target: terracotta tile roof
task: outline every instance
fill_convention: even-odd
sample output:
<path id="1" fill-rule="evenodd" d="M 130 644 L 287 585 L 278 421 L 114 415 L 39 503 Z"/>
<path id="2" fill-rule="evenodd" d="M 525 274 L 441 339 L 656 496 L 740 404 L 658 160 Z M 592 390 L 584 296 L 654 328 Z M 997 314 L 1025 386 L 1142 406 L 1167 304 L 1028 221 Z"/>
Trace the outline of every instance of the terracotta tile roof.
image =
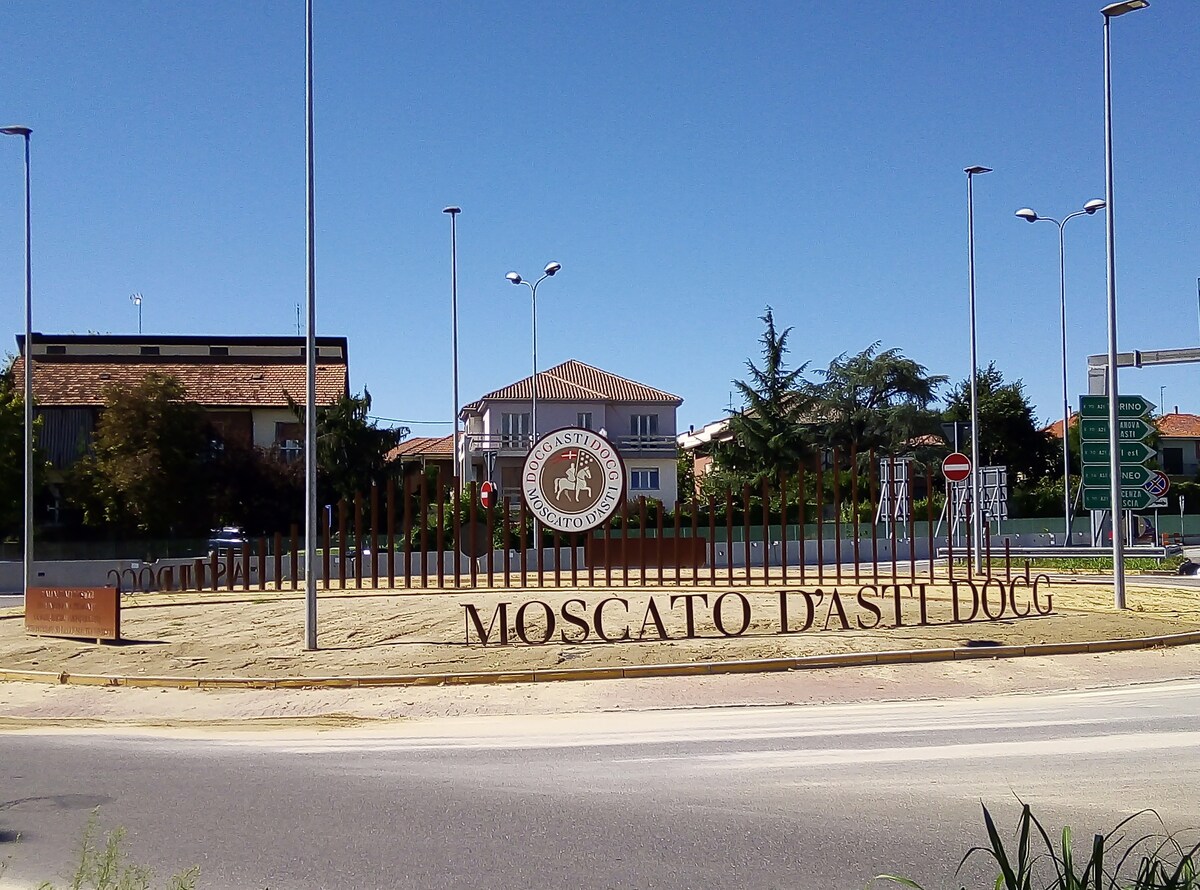
<path id="1" fill-rule="evenodd" d="M 663 403 L 679 406 L 683 400 L 675 395 L 585 364 L 575 360 L 571 360 L 537 374 L 537 394 L 539 401 Z M 530 400 L 532 396 L 532 375 L 519 381 L 489 393 L 465 407 L 464 411 L 477 410 L 484 400 Z"/>
<path id="2" fill-rule="evenodd" d="M 1043 431 L 1055 439 L 1062 439 L 1063 435 L 1062 431 L 1064 422 L 1060 419 L 1044 428 Z M 1078 423 L 1078 412 L 1072 412 L 1070 416 L 1070 425 L 1073 429 Z"/>
<path id="3" fill-rule="evenodd" d="M 184 386 L 188 399 L 208 407 L 224 406 L 251 407 L 286 406 L 286 394 L 301 403 L 305 398 L 305 366 L 302 362 L 269 358 L 221 359 L 212 357 L 152 356 L 68 356 L 37 356 L 34 366 L 34 392 L 36 401 L 44 406 L 102 406 L 104 389 L 113 384 L 129 386 L 138 384 L 148 373 L 155 372 L 177 377 Z M 317 398 L 320 403 L 329 403 L 348 393 L 348 368 L 343 362 L 329 363 L 322 361 L 317 368 Z M 24 357 L 18 357 L 13 366 L 14 379 L 22 379 Z"/>
<path id="4" fill-rule="evenodd" d="M 453 460 L 453 434 L 440 437 L 415 437 L 402 442 L 390 451 L 387 456 L 390 461 L 397 458 L 408 459 L 419 457 L 438 460 Z"/>
<path id="5" fill-rule="evenodd" d="M 1181 413 L 1165 414 L 1156 421 L 1161 436 L 1165 438 L 1200 438 L 1200 415 Z"/>

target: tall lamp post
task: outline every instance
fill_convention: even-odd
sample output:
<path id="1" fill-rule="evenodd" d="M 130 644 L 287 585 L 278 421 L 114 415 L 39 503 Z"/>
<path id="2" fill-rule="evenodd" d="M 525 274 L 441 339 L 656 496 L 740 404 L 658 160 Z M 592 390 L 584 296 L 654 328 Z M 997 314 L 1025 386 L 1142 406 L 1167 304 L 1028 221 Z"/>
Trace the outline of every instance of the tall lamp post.
<path id="1" fill-rule="evenodd" d="M 1123 0 L 1106 6 L 1101 11 L 1104 19 L 1103 30 L 1105 152 L 1107 292 L 1107 329 L 1108 340 L 1107 373 L 1110 467 L 1110 483 L 1114 602 L 1116 609 L 1126 608 L 1124 568 L 1119 440 L 1119 408 L 1115 266 L 1115 247 L 1111 102 L 1110 24 L 1113 18 L 1149 6 L 1148 0 Z"/>
<path id="2" fill-rule="evenodd" d="M 143 297 L 141 293 L 135 293 L 130 295 L 129 300 L 136 306 L 138 314 L 138 334 L 142 335 L 142 309 Z"/>
<path id="3" fill-rule="evenodd" d="M 443 213 L 450 215 L 451 223 L 451 238 L 452 346 L 453 410 L 453 471 L 458 489 L 462 490 L 462 469 L 459 451 L 459 415 L 460 411 L 459 390 L 458 324 L 457 309 L 456 223 L 456 218 L 462 209 L 456 206 L 448 206 L 443 209 Z"/>
<path id="4" fill-rule="evenodd" d="M 1092 215 L 1105 207 L 1105 201 L 1094 199 L 1087 202 L 1082 209 L 1068 214 L 1061 222 L 1053 218 L 1040 216 L 1030 208 L 1023 208 L 1016 211 L 1016 216 L 1029 222 L 1048 221 L 1057 225 L 1059 237 L 1059 273 L 1062 375 L 1063 411 L 1063 469 L 1064 491 L 1064 520 L 1065 524 L 1064 547 L 1069 547 L 1071 542 L 1071 504 L 1069 480 L 1069 434 L 1070 400 L 1068 385 L 1067 356 L 1067 332 L 1066 319 L 1064 229 L 1069 220 L 1082 215 Z"/>
<path id="5" fill-rule="evenodd" d="M 976 573 L 982 573 L 982 557 L 983 545 L 981 539 L 983 532 L 981 518 L 980 463 L 978 427 L 976 308 L 973 218 L 973 176 L 992 172 L 991 168 L 980 166 L 971 166 L 964 169 L 967 179 L 968 213 L 969 316 L 970 366 L 970 429 L 972 454 L 971 471 L 971 524 L 974 531 L 974 547 L 973 562 Z"/>
<path id="6" fill-rule="evenodd" d="M 314 156 L 313 93 L 313 0 L 307 0 L 305 7 L 306 37 L 306 291 L 307 303 L 306 338 L 305 483 L 305 648 L 310 651 L 318 649 L 317 622 L 316 552 L 317 548 L 317 472 L 318 468 L 317 441 L 316 367 L 317 363 L 316 344 Z"/>
<path id="7" fill-rule="evenodd" d="M 507 273 L 505 277 L 512 285 L 524 285 L 530 288 L 532 296 L 532 363 L 533 373 L 531 379 L 532 396 L 531 401 L 531 444 L 535 444 L 538 436 L 537 417 L 537 322 L 536 299 L 537 288 L 546 278 L 554 276 L 561 268 L 561 263 L 551 262 L 545 266 L 543 275 L 535 282 L 531 283 L 523 279 L 521 275 L 514 271 Z"/>
<path id="8" fill-rule="evenodd" d="M 14 125 L 0 128 L 0 134 L 24 137 L 25 205 L 25 308 L 23 413 L 24 419 L 24 499 L 23 522 L 23 591 L 26 596 L 32 586 L 33 576 L 33 374 L 31 259 L 30 130 L 28 126 Z"/>

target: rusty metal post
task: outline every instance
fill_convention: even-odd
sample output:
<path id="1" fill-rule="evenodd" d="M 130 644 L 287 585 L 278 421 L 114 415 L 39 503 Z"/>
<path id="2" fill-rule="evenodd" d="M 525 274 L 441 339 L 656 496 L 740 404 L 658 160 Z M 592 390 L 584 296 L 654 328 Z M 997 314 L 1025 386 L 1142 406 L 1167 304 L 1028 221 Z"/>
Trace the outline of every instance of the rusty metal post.
<path id="1" fill-rule="evenodd" d="M 396 554 L 395 543 L 395 531 L 396 527 L 394 503 L 395 487 L 393 477 L 388 477 L 385 496 L 386 504 L 386 526 L 388 561 L 388 589 L 395 589 L 395 558 Z"/>
<path id="2" fill-rule="evenodd" d="M 709 495 L 708 500 L 709 538 L 708 544 L 709 556 L 709 584 L 714 587 L 716 583 L 716 569 L 715 565 L 716 547 L 716 532 L 715 516 L 716 504 L 714 496 Z"/>
<path id="3" fill-rule="evenodd" d="M 519 542 L 520 550 L 519 559 L 521 588 L 527 587 L 527 563 L 528 559 L 527 550 L 527 510 L 524 498 L 520 499 L 518 520 L 519 524 Z"/>
<path id="4" fill-rule="evenodd" d="M 859 475 L 857 465 L 857 445 L 853 445 L 851 452 L 850 462 L 851 480 L 851 494 L 853 549 L 854 575 L 855 584 L 861 583 L 860 557 Z"/>
<path id="5" fill-rule="evenodd" d="M 733 583 L 733 564 L 732 556 L 734 544 L 733 541 L 733 531 L 732 512 L 733 508 L 732 493 L 727 487 L 726 497 L 726 581 L 729 585 Z"/>
<path id="6" fill-rule="evenodd" d="M 877 460 L 875 452 L 872 447 L 869 456 L 869 483 L 871 507 L 872 567 L 872 579 L 874 584 L 878 584 L 878 512 L 879 508 L 878 497 Z"/>
<path id="7" fill-rule="evenodd" d="M 362 567 L 363 561 L 363 502 L 361 493 L 356 491 L 353 500 L 354 526 L 354 550 L 356 554 L 354 562 L 355 574 L 355 589 L 362 589 L 363 573 Z"/>
<path id="8" fill-rule="evenodd" d="M 428 587 L 428 565 L 429 561 L 428 532 L 429 501 L 428 482 L 426 475 L 422 472 L 420 478 L 419 513 L 417 518 L 420 522 L 419 533 L 419 546 L 421 554 L 421 585 L 423 589 Z M 439 542 L 439 550 L 441 546 Z"/>
<path id="9" fill-rule="evenodd" d="M 371 589 L 378 589 L 378 536 L 379 494 L 378 485 L 374 482 L 371 489 L 370 506 L 370 540 L 371 562 Z"/>
<path id="10" fill-rule="evenodd" d="M 824 510 L 824 499 L 823 454 L 818 454 L 816 465 L 816 509 L 818 572 L 818 583 L 823 585 L 825 572 L 824 559 L 824 536 L 823 532 L 824 524 L 823 514 Z"/>
<path id="11" fill-rule="evenodd" d="M 764 585 L 769 587 L 770 545 L 770 510 L 771 504 L 767 480 L 765 475 L 761 484 L 762 518 L 761 524 L 762 528 L 763 575 Z"/>
<path id="12" fill-rule="evenodd" d="M 508 588 L 510 584 L 510 573 L 511 563 L 510 559 L 511 525 L 510 500 L 506 494 L 502 500 L 503 509 L 501 517 L 501 532 L 504 556 L 503 565 L 504 587 Z"/>
<path id="13" fill-rule="evenodd" d="M 299 545 L 298 541 L 299 531 L 298 524 L 292 523 L 290 527 L 290 588 L 293 592 L 299 589 Z M 312 571 L 313 556 L 306 554 L 306 571 Z"/>
<path id="14" fill-rule="evenodd" d="M 321 523 L 322 527 L 324 548 L 322 556 L 323 578 L 326 590 L 333 589 L 332 579 L 332 560 L 333 522 L 332 513 L 328 510 L 319 511 L 324 515 L 324 519 Z M 311 562 L 315 568 L 316 562 L 315 556 Z"/>
<path id="15" fill-rule="evenodd" d="M 898 583 L 898 556 L 897 552 L 898 546 L 896 514 L 897 510 L 897 499 L 895 473 L 895 456 L 888 454 L 888 487 L 889 505 L 891 512 L 889 519 L 891 562 L 891 579 L 893 584 Z"/>
<path id="16" fill-rule="evenodd" d="M 347 577 L 346 566 L 348 527 L 348 501 L 343 497 L 338 501 L 338 563 L 339 589 L 345 589 Z"/>
<path id="17" fill-rule="evenodd" d="M 834 448 L 832 460 L 835 518 L 835 579 L 837 584 L 842 584 L 842 568 L 841 557 L 842 535 L 842 523 L 841 518 L 842 506 L 840 476 L 840 452 Z"/>
<path id="18" fill-rule="evenodd" d="M 780 491 L 779 498 L 781 522 L 781 553 L 780 557 L 781 569 L 781 583 L 786 586 L 788 578 L 788 502 L 787 498 L 788 480 L 786 473 L 781 472 L 779 478 L 779 485 Z"/>
<path id="19" fill-rule="evenodd" d="M 260 537 L 258 541 L 258 590 L 263 591 L 266 589 L 266 585 L 267 545 L 265 537 Z"/>
<path id="20" fill-rule="evenodd" d="M 935 583 L 935 536 L 933 499 L 934 485 L 934 475 L 931 467 L 926 467 L 927 534 L 929 553 L 928 559 L 929 563 L 929 576 L 930 584 Z"/>
<path id="21" fill-rule="evenodd" d="M 673 511 L 673 542 L 672 546 L 675 564 L 674 579 L 676 586 L 680 585 L 682 581 L 682 559 L 680 546 L 681 534 L 681 529 L 680 502 L 677 498 Z"/>
<path id="22" fill-rule="evenodd" d="M 275 584 L 275 588 L 278 592 L 283 589 L 282 578 L 282 534 L 276 530 L 273 539 L 273 577 Z"/>
<path id="23" fill-rule="evenodd" d="M 751 535 L 750 508 L 750 488 L 748 484 L 743 484 L 743 520 L 742 527 L 743 549 L 745 565 L 744 571 L 745 581 L 748 586 L 752 585 L 751 558 Z"/>
<path id="24" fill-rule="evenodd" d="M 437 564 L 436 573 L 438 587 L 444 590 L 445 584 L 446 513 L 446 503 L 447 489 L 442 481 L 440 471 L 437 476 L 436 495 L 436 514 L 437 518 L 436 537 Z M 456 557 L 453 564 L 456 588 L 457 586 L 459 565 Z M 457 519 L 457 510 L 455 510 L 452 525 Z M 457 547 L 457 537 L 453 546 Z"/>
<path id="25" fill-rule="evenodd" d="M 487 547 L 486 556 L 487 585 L 490 590 L 494 585 L 494 562 L 495 540 L 495 530 L 494 526 L 495 506 L 494 501 L 493 504 L 485 508 L 486 518 Z"/>
<path id="26" fill-rule="evenodd" d="M 800 465 L 797 472 L 798 481 L 797 492 L 798 514 L 798 559 L 800 574 L 800 583 L 804 584 L 806 580 L 806 504 L 807 490 L 804 465 Z"/>
<path id="27" fill-rule="evenodd" d="M 469 581 L 472 588 L 478 587 L 478 559 L 475 555 L 477 551 L 478 500 L 472 484 L 472 489 L 469 493 L 470 500 L 469 505 L 468 549 L 470 554 L 469 563 Z M 461 515 L 461 503 L 456 503 L 456 517 Z M 461 496 L 456 485 L 456 499 L 461 500 Z M 457 542 L 457 535 L 461 534 L 461 524 L 456 533 L 456 544 Z M 455 558 L 457 565 L 458 555 L 456 554 Z"/>

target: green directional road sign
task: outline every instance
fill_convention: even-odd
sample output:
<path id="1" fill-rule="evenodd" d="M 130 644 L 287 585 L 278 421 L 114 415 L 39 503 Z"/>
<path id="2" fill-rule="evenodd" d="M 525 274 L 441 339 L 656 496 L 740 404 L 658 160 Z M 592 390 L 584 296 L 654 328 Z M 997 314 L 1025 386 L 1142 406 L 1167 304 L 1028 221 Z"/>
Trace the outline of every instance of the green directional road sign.
<path id="1" fill-rule="evenodd" d="M 1121 496 L 1122 508 L 1128 510 L 1140 510 L 1153 506 L 1158 500 L 1148 492 L 1141 488 L 1122 489 Z M 1083 508 L 1089 510 L 1106 510 L 1111 508 L 1110 490 L 1106 488 L 1085 488 L 1083 492 Z"/>
<path id="2" fill-rule="evenodd" d="M 1118 416 L 1122 418 L 1134 418 L 1147 417 L 1156 406 L 1140 395 L 1123 395 L 1118 397 Z M 1080 396 L 1080 415 L 1085 418 L 1108 418 L 1109 402 L 1108 396 Z"/>
<path id="3" fill-rule="evenodd" d="M 1138 464 L 1121 466 L 1121 483 L 1123 488 L 1140 488 L 1156 476 L 1156 472 Z M 1111 474 L 1109 465 L 1084 465 L 1082 475 L 1084 485 L 1090 487 L 1106 487 L 1110 485 Z"/>
<path id="4" fill-rule="evenodd" d="M 1119 443 L 1120 461 L 1123 465 L 1130 464 L 1139 464 L 1155 456 L 1156 452 L 1150 445 L 1140 442 L 1123 442 Z M 1084 464 L 1109 464 L 1109 444 L 1106 440 L 1102 442 L 1081 442 L 1081 454 Z"/>
<path id="5" fill-rule="evenodd" d="M 1143 441 L 1155 431 L 1154 427 L 1145 420 L 1138 418 L 1121 418 L 1119 422 L 1119 442 L 1138 442 Z M 1109 428 L 1108 421 L 1104 419 L 1085 418 L 1080 421 L 1081 440 L 1086 441 L 1106 441 L 1109 437 Z"/>

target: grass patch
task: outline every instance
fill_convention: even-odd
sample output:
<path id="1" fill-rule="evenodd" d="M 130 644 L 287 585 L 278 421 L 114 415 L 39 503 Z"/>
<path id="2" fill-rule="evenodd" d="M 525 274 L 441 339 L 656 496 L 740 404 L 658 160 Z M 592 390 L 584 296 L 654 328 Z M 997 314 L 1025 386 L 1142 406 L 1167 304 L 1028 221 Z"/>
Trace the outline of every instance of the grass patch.
<path id="1" fill-rule="evenodd" d="M 63 890 L 148 890 L 152 887 L 153 873 L 149 868 L 128 861 L 122 846 L 125 835 L 124 829 L 119 827 L 106 832 L 101 829 L 98 809 L 90 815 L 80 846 L 75 869 Z M 200 871 L 197 865 L 171 877 L 164 886 L 168 890 L 194 890 Z M 38 890 L 57 890 L 57 885 L 46 881 L 38 886 Z"/>
<path id="2" fill-rule="evenodd" d="M 1058 572 L 1081 573 L 1112 573 L 1112 557 L 1072 557 L 1054 558 L 1042 557 L 1025 559 L 1013 557 L 1010 570 L 1015 573 L 1024 569 L 1025 562 L 1028 561 L 1031 569 L 1050 570 Z M 1156 571 L 1168 571 L 1174 573 L 1187 557 L 1176 555 L 1162 559 L 1143 557 L 1126 558 L 1124 562 L 1126 573 L 1138 573 Z M 993 576 L 1004 572 L 1003 555 L 998 561 L 994 552 L 991 567 Z M 955 566 L 966 566 L 966 560 L 954 559 Z"/>
<path id="3" fill-rule="evenodd" d="M 1032 815 L 1028 805 L 1024 805 L 1012 840 L 1006 845 L 985 805 L 983 813 L 988 845 L 969 849 L 958 866 L 957 875 L 967 862 L 978 856 L 991 860 L 997 870 L 997 877 L 986 885 L 999 890 L 1139 890 L 1200 890 L 1200 842 L 1187 847 L 1176 835 L 1153 831 L 1145 834 L 1135 832 L 1134 824 L 1151 817 L 1160 829 L 1166 828 L 1154 810 L 1145 810 L 1123 820 L 1110 833 L 1093 835 L 1086 858 L 1077 857 L 1071 828 L 1064 826 L 1057 845 L 1040 821 Z M 914 890 L 924 890 L 920 885 L 908 878 L 892 875 L 880 875 L 867 884 L 885 881 Z"/>

